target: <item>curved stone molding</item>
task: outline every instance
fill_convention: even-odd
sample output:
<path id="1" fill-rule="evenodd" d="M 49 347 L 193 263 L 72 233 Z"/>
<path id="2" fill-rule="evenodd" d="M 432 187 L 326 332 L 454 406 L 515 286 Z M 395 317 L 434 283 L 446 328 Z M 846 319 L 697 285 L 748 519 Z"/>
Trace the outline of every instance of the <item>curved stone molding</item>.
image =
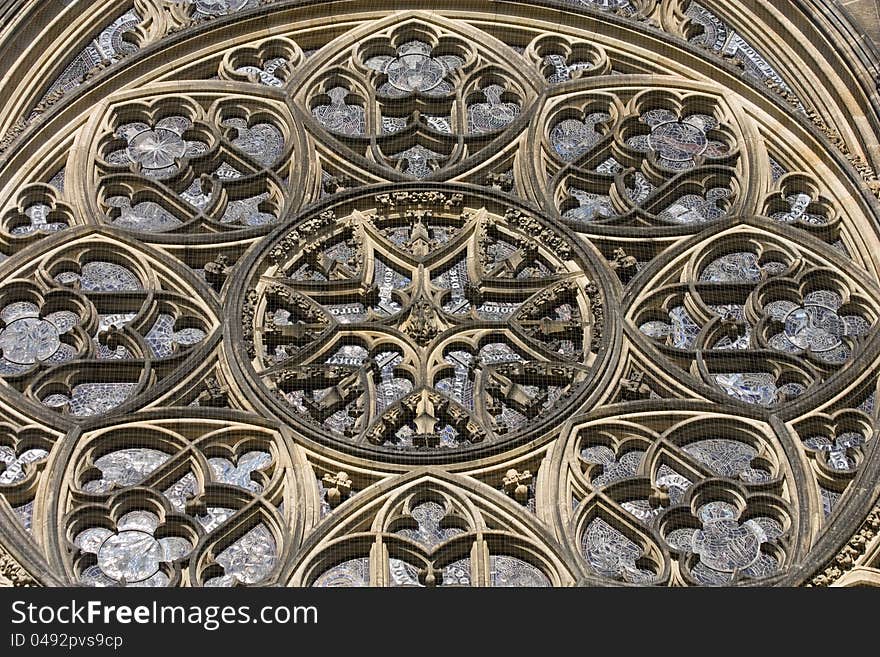
<path id="1" fill-rule="evenodd" d="M 559 0 L 422 4 L 388 0 L 321 3 L 286 0 L 78 0 L 74 3 L 18 2 L 1 43 L 10 55 L 0 91 L 0 314 L 0 582 L 7 583 L 163 586 L 488 585 L 847 585 L 880 581 L 874 522 L 880 303 L 880 108 L 876 94 L 877 57 L 833 1 L 792 0 L 791 6 L 715 0 Z"/>

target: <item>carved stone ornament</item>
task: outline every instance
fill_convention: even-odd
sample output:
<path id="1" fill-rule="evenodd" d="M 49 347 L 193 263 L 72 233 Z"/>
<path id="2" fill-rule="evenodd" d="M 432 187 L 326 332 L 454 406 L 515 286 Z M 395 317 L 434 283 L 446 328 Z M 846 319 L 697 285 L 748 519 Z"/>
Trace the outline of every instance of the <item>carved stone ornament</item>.
<path id="1" fill-rule="evenodd" d="M 839 1 L 805 0 L 780 3 L 715 0 L 584 0 L 330 3 L 295 0 L 12 0 L 3 15 L 0 127 L 0 584 L 16 586 L 809 586 L 880 585 L 878 390 L 880 371 L 880 122 L 876 53 Z"/>

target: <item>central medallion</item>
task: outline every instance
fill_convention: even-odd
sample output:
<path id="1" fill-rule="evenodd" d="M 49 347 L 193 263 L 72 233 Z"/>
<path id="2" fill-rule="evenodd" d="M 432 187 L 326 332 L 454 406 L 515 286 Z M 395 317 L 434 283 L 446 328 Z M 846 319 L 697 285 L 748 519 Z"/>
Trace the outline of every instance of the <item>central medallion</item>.
<path id="1" fill-rule="evenodd" d="M 251 362 L 242 363 L 255 380 L 257 392 L 307 436 L 361 450 L 389 455 L 418 454 L 427 459 L 457 451 L 469 452 L 542 436 L 550 425 L 565 422 L 564 411 L 582 402 L 596 371 L 606 333 L 602 288 L 586 250 L 564 229 L 500 200 L 444 184 L 443 191 L 408 185 L 365 194 L 317 214 L 296 220 L 252 260 L 251 289 L 245 292 L 242 335 Z"/>

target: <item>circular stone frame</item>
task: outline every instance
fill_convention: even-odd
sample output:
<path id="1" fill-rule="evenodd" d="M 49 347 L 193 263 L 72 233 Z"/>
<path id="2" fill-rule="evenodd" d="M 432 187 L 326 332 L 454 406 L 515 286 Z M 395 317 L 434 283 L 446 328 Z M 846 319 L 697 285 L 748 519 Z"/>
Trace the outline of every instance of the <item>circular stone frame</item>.
<path id="1" fill-rule="evenodd" d="M 512 449 L 525 445 L 532 448 L 553 438 L 552 429 L 560 427 L 571 414 L 588 406 L 593 398 L 601 393 L 603 380 L 611 374 L 615 345 L 621 341 L 622 325 L 618 318 L 606 312 L 608 291 L 619 285 L 601 264 L 600 256 L 563 224 L 549 220 L 534 208 L 503 192 L 467 184 L 424 183 L 374 185 L 342 192 L 287 219 L 239 263 L 243 274 L 236 276 L 235 286 L 228 291 L 230 312 L 226 332 L 227 348 L 236 379 L 242 382 L 242 390 L 258 411 L 287 425 L 307 440 L 330 447 L 348 456 L 401 465 L 450 463 L 475 460 L 493 456 L 508 456 Z M 546 233 L 564 241 L 571 249 L 571 259 L 579 263 L 581 270 L 597 288 L 599 312 L 594 314 L 597 337 L 592 351 L 596 355 L 586 379 L 575 384 L 567 399 L 530 421 L 526 431 L 514 431 L 486 444 L 476 443 L 454 448 L 414 448 L 406 450 L 347 442 L 298 419 L 296 415 L 261 382 L 248 356 L 243 328 L 246 317 L 243 311 L 262 264 L 279 242 L 293 230 L 329 211 L 343 209 L 347 217 L 348 210 L 363 209 L 376 202 L 374 198 L 385 193 L 434 192 L 463 195 L 465 207 L 486 207 L 488 211 L 503 216 L 507 210 L 518 211 L 536 221 Z"/>

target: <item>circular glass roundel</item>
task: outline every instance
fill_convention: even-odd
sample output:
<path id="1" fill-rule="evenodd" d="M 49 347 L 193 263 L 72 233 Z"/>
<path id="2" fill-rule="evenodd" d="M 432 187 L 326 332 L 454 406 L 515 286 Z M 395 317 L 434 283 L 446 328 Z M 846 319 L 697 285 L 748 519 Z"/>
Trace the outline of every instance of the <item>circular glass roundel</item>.
<path id="1" fill-rule="evenodd" d="M 153 170 L 166 168 L 174 165 L 176 160 L 184 156 L 186 152 L 186 144 L 178 134 L 170 130 L 160 128 L 155 130 L 145 130 L 133 137 L 129 146 L 129 154 L 132 160 L 139 163 L 145 169 Z"/>
<path id="2" fill-rule="evenodd" d="M 107 575 L 119 581 L 138 582 L 148 579 L 158 571 L 163 556 L 163 552 L 160 544 L 151 534 L 141 531 L 129 530 L 110 536 L 101 546 L 97 555 L 98 565 Z"/>
<path id="3" fill-rule="evenodd" d="M 389 82 L 398 89 L 405 92 L 420 91 L 428 91 L 440 84 L 447 71 L 442 63 L 423 53 L 408 53 L 390 61 L 386 70 Z"/>
<path id="4" fill-rule="evenodd" d="M 322 212 L 297 219 L 254 257 L 243 305 L 241 339 L 252 360 L 245 364 L 259 394 L 307 435 L 336 443 L 341 449 L 383 454 L 390 459 L 445 459 L 540 437 L 551 421 L 556 426 L 589 392 L 609 329 L 603 312 L 604 286 L 576 237 L 542 218 L 488 197 L 447 185 L 437 188 L 399 186 L 364 193 Z"/>
<path id="5" fill-rule="evenodd" d="M 703 154 L 708 149 L 708 139 L 705 133 L 698 127 L 686 122 L 671 121 L 657 126 L 651 133 L 648 138 L 650 146 L 662 157 L 673 162 L 686 162 Z"/>
<path id="6" fill-rule="evenodd" d="M 819 305 L 811 304 L 791 311 L 785 319 L 784 325 L 786 335 L 791 342 L 801 349 L 810 349 L 815 352 L 823 352 L 837 348 L 841 343 L 841 336 L 845 334 L 846 327 L 844 322 L 834 309 Z"/>
<path id="7" fill-rule="evenodd" d="M 20 365 L 31 365 L 40 360 L 44 360 L 50 357 L 60 348 L 61 344 L 57 327 L 49 321 L 32 317 L 13 320 L 0 334 L 0 351 L 7 360 Z"/>

